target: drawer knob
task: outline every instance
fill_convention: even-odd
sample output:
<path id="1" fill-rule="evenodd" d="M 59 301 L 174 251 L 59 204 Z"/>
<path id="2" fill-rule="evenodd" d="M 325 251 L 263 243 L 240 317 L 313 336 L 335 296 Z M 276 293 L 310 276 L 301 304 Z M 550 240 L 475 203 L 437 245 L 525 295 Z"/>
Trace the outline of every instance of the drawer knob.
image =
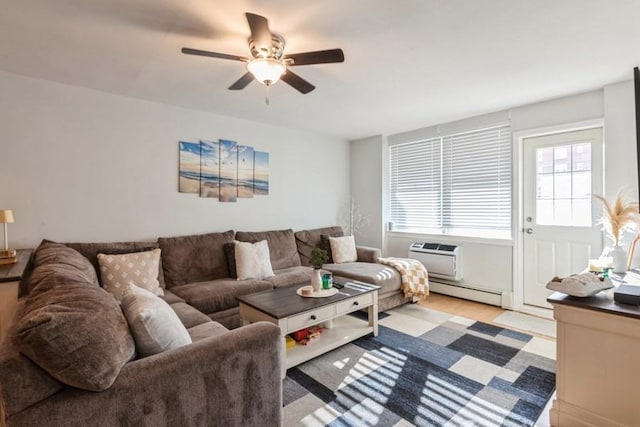
<path id="1" fill-rule="evenodd" d="M 354 306 L 358 306 L 359 304 L 358 300 L 357 302 L 356 300 L 353 304 Z"/>
<path id="2" fill-rule="evenodd" d="M 315 315 L 311 315 L 310 318 L 310 320 L 316 320 L 316 316 Z"/>

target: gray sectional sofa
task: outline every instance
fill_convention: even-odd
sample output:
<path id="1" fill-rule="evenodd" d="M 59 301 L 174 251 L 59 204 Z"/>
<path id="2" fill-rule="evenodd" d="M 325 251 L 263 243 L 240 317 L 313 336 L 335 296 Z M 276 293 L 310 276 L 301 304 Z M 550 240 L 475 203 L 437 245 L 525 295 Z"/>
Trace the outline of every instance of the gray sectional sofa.
<path id="1" fill-rule="evenodd" d="M 282 420 L 282 340 L 277 326 L 264 322 L 241 326 L 237 296 L 302 282 L 309 279 L 312 272 L 308 259 L 313 248 L 327 244 L 327 237 L 343 234 L 339 226 L 303 231 L 227 232 L 159 239 L 155 242 L 95 243 L 57 243 L 44 241 L 33 255 L 30 272 L 21 283 L 18 309 L 8 336 L 0 347 L 0 393 L 10 426 L 54 425 L 223 426 L 281 425 Z M 164 290 L 163 298 L 171 307 L 188 331 L 194 343 L 145 358 L 137 358 L 127 325 L 115 301 L 101 287 L 97 253 L 116 254 L 147 250 L 160 247 L 161 264 L 158 279 Z M 400 292 L 400 277 L 397 271 L 376 262 L 379 249 L 357 247 L 358 262 L 327 265 L 323 268 L 335 274 L 380 285 L 379 306 L 381 311 L 408 301 Z M 232 248 L 234 239 L 251 242 L 267 239 L 275 276 L 264 280 L 235 280 Z"/>

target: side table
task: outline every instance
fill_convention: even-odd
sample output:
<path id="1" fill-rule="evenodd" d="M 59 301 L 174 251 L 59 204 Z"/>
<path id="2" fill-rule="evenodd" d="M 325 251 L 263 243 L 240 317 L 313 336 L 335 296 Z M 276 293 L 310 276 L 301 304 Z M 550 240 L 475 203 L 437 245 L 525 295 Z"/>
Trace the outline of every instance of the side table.
<path id="1" fill-rule="evenodd" d="M 10 325 L 16 309 L 18 293 L 18 286 L 23 276 L 33 251 L 29 249 L 17 250 L 17 263 L 6 265 L 0 265 L 0 341 L 3 339 Z"/>

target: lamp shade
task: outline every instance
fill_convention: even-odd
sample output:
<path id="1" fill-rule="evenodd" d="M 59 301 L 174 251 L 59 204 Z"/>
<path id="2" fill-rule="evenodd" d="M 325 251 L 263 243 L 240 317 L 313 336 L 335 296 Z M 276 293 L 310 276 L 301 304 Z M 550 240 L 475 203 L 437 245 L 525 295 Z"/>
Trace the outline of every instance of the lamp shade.
<path id="1" fill-rule="evenodd" d="M 271 58 L 260 58 L 250 61 L 247 65 L 248 71 L 252 73 L 257 80 L 261 83 L 267 85 L 273 84 L 279 80 L 282 74 L 286 71 L 286 67 L 281 61 Z"/>
<path id="2" fill-rule="evenodd" d="M 14 216 L 12 210 L 0 210 L 0 223 L 14 223 Z"/>

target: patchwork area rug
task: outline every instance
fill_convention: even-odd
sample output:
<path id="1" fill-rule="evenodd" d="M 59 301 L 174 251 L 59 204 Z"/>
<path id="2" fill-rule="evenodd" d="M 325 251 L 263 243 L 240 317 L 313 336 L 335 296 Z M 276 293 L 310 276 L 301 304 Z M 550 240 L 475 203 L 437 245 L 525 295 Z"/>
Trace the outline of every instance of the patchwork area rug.
<path id="1" fill-rule="evenodd" d="M 291 426 L 533 426 L 555 389 L 555 342 L 415 305 L 405 305 L 381 315 L 379 337 L 367 336 L 289 370 L 284 381 L 284 426 Z"/>
<path id="2" fill-rule="evenodd" d="M 527 331 L 534 331 L 538 334 L 544 335 L 550 337 L 556 338 L 556 324 L 555 320 L 551 320 L 512 311 L 505 311 L 505 312 L 492 321 L 507 327 Z"/>

